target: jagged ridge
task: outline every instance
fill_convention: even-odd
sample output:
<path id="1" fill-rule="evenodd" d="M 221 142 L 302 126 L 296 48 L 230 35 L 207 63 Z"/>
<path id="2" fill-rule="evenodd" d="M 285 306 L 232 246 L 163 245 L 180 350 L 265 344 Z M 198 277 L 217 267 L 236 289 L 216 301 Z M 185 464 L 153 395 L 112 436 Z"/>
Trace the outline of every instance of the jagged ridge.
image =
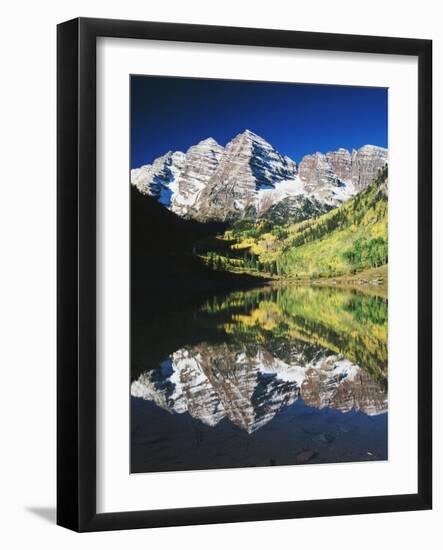
<path id="1" fill-rule="evenodd" d="M 267 141 L 250 130 L 246 130 L 236 136 L 224 147 L 211 138 L 206 139 L 193 146 L 186 152 L 169 152 L 152 163 L 131 171 L 131 182 L 143 193 L 154 197 L 163 205 L 181 217 L 197 219 L 202 221 L 213 220 L 223 221 L 244 218 L 255 218 L 264 216 L 271 208 L 285 201 L 290 207 L 287 214 L 283 203 L 278 214 L 302 219 L 309 217 L 308 212 L 313 211 L 318 215 L 338 205 L 367 187 L 387 161 L 387 149 L 368 144 L 351 152 L 343 148 L 324 154 L 320 153 L 304 156 L 299 165 L 287 156 L 283 156 Z"/>

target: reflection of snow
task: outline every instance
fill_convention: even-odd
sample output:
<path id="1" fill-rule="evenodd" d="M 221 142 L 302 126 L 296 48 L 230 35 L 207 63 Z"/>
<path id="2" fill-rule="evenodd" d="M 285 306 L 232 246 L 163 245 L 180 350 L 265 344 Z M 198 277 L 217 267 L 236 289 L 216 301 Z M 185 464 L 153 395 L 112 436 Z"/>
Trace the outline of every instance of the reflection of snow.
<path id="1" fill-rule="evenodd" d="M 356 408 L 371 416 L 387 410 L 386 396 L 361 368 L 339 355 L 334 355 L 326 350 L 319 352 L 311 362 L 306 362 L 297 353 L 298 363 L 289 364 L 272 355 L 259 345 L 254 353 L 247 352 L 246 348 L 233 351 L 224 345 L 212 346 L 202 344 L 193 348 L 184 348 L 172 353 L 167 368 L 145 372 L 131 386 L 131 395 L 152 401 L 172 413 L 186 413 L 212 427 L 226 417 L 238 426 L 251 433 L 270 421 L 280 409 L 292 403 L 301 396 L 309 406 L 337 408 L 343 412 Z"/>

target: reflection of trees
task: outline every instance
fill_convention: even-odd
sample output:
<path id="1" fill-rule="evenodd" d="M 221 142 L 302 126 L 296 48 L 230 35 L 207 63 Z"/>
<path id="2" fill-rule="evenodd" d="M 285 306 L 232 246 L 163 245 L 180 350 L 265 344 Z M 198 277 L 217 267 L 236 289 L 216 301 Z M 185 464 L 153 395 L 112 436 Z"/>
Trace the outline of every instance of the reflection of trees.
<path id="1" fill-rule="evenodd" d="M 372 323 L 380 325 L 386 324 L 388 319 L 387 314 L 387 305 L 386 300 L 378 296 L 374 296 L 372 300 L 364 300 L 361 295 L 354 295 L 345 306 L 351 312 L 359 322 L 367 322 L 368 320 Z"/>
<path id="2" fill-rule="evenodd" d="M 229 337 L 244 343 L 263 343 L 271 353 L 283 360 L 287 359 L 290 352 L 290 342 L 297 339 L 314 346 L 321 346 L 340 354 L 363 368 L 378 380 L 386 384 L 387 376 L 387 300 L 378 296 L 363 295 L 352 290 L 312 287 L 294 286 L 292 287 L 274 287 L 257 289 L 247 292 L 234 293 L 224 298 L 215 298 L 205 304 L 203 311 L 210 314 L 210 318 L 219 323 Z"/>

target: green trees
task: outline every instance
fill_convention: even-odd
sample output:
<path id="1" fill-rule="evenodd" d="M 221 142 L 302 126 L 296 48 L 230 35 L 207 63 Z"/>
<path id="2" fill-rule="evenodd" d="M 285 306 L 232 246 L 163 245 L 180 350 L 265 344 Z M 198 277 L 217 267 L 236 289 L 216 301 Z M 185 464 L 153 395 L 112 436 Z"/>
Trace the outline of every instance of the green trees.
<path id="1" fill-rule="evenodd" d="M 388 259 L 388 244 L 386 239 L 382 237 L 378 237 L 366 241 L 358 240 L 353 243 L 352 248 L 344 253 L 345 257 L 354 268 L 378 267 L 387 263 Z"/>
<path id="2" fill-rule="evenodd" d="M 217 242 L 212 244 L 204 256 L 206 263 L 210 269 L 243 272 L 252 272 L 255 276 L 262 272 L 265 276 L 292 277 L 300 279 L 332 278 L 351 273 L 355 274 L 367 268 L 377 268 L 388 262 L 387 223 L 388 212 L 387 197 L 387 165 L 379 173 L 375 181 L 364 190 L 338 207 L 331 210 L 324 214 L 299 222 L 283 225 L 263 219 L 246 219 L 235 221 Z"/>
<path id="3" fill-rule="evenodd" d="M 287 229 L 278 225 L 275 225 L 271 230 L 271 234 L 278 238 L 278 239 L 283 240 L 287 238 L 288 234 L 288 233 Z"/>

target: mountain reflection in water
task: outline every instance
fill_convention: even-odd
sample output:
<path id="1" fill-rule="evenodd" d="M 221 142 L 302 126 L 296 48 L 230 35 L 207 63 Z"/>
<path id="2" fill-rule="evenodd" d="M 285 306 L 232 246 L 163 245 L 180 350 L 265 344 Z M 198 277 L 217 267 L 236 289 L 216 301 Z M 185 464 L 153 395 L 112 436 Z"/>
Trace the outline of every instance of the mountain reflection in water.
<path id="1" fill-rule="evenodd" d="M 387 422 L 382 420 L 375 424 L 369 420 L 387 413 L 387 302 L 383 297 L 366 295 L 336 288 L 292 286 L 279 288 L 270 287 L 234 293 L 208 301 L 190 316 L 197 327 L 203 324 L 213 329 L 213 338 L 181 347 L 166 354 L 160 364 L 139 373 L 131 382 L 131 396 L 151 402 L 157 408 L 172 414 L 174 418 L 188 418 L 214 430 L 212 437 L 220 448 L 226 447 L 227 430 L 240 429 L 246 438 L 255 437 L 266 425 L 271 431 L 276 418 L 285 411 L 286 422 L 275 427 L 273 446 L 289 435 L 288 423 L 296 423 L 303 431 L 304 423 L 300 408 L 324 412 L 315 431 L 323 435 L 324 443 L 336 439 L 328 425 L 321 427 L 321 419 L 330 424 L 331 410 L 335 410 L 335 423 L 344 426 L 358 411 L 359 433 L 355 438 L 358 450 L 354 453 L 348 440 L 346 453 L 326 453 L 324 459 L 315 452 L 319 462 L 387 458 Z M 195 464 L 180 460 L 182 436 L 174 439 L 166 430 L 160 437 L 158 424 L 150 434 L 149 417 L 142 416 L 138 405 L 133 410 L 133 471 L 153 471 L 217 466 L 200 460 Z M 140 453 L 154 455 L 159 436 L 163 444 L 162 464 L 141 466 Z M 244 461 L 235 459 L 235 444 L 221 466 L 244 466 Z M 377 447 L 377 453 L 361 454 L 366 440 Z M 250 451 L 249 462 L 259 465 L 263 462 Z M 237 431 L 236 446 L 248 445 Z M 308 428 L 302 444 L 312 447 Z M 296 463 L 294 454 L 278 463 Z M 370 432 L 372 424 L 377 426 L 377 438 Z M 165 459 L 164 448 L 166 440 L 168 449 Z M 203 455 L 205 446 L 200 443 L 200 450 Z"/>

